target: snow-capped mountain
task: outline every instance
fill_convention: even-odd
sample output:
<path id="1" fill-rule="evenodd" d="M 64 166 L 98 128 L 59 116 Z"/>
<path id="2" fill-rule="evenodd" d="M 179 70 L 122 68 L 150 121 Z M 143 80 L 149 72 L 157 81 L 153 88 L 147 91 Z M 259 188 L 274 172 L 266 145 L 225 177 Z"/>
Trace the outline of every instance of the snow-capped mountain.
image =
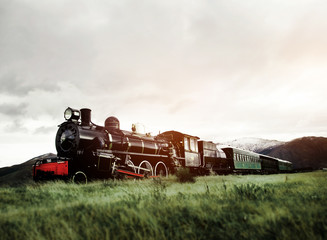
<path id="1" fill-rule="evenodd" d="M 255 152 L 260 152 L 266 149 L 267 149 L 279 146 L 285 144 L 285 142 L 274 140 L 270 140 L 258 138 L 242 138 L 234 140 L 227 142 L 217 144 L 220 145 L 225 145 L 234 147 L 238 148 Z"/>

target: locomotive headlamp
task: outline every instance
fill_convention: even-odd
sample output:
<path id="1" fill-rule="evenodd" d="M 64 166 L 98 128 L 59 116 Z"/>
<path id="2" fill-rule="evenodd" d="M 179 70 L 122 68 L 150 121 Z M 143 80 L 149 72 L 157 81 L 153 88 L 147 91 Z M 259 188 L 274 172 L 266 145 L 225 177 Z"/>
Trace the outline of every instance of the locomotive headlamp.
<path id="1" fill-rule="evenodd" d="M 80 117 L 80 111 L 78 110 L 73 109 L 69 107 L 65 110 L 64 114 L 64 118 L 67 120 L 78 120 Z"/>

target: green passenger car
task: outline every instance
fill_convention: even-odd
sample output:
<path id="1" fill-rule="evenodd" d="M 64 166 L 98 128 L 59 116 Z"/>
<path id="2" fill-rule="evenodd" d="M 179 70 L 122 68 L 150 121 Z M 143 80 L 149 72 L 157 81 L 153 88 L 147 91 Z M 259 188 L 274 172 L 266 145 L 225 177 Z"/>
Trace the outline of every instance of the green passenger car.
<path id="1" fill-rule="evenodd" d="M 229 158 L 233 159 L 233 165 L 234 163 L 233 169 L 236 170 L 240 171 L 253 172 L 260 171 L 261 169 L 261 164 L 260 155 L 256 153 L 243 150 L 235 148 L 227 147 L 225 147 L 221 149 L 223 149 L 227 156 L 227 158 Z"/>
<path id="2" fill-rule="evenodd" d="M 292 164 L 291 162 L 279 159 L 278 160 L 278 167 L 280 172 L 288 172 L 292 171 Z"/>
<path id="3" fill-rule="evenodd" d="M 277 173 L 278 171 L 278 159 L 273 157 L 264 155 L 260 155 L 262 171 L 264 173 Z"/>

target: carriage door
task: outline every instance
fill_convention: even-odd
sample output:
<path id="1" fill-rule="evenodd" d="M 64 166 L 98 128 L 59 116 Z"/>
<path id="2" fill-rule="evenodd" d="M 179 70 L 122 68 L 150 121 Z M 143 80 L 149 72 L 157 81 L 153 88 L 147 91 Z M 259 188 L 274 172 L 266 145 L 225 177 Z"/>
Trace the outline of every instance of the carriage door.
<path id="1" fill-rule="evenodd" d="M 197 138 L 196 138 L 189 136 L 184 136 L 184 141 L 185 159 L 185 166 L 188 167 L 199 167 L 201 163 L 200 162 L 200 157 L 198 151 L 198 147 Z"/>

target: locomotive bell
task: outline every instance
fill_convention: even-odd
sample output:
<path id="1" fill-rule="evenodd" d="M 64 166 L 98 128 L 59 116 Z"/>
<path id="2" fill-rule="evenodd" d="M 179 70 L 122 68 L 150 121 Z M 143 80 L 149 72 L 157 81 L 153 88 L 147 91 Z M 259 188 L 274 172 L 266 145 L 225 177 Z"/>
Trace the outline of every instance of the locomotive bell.
<path id="1" fill-rule="evenodd" d="M 145 134 L 145 128 L 143 124 L 139 123 L 136 123 L 132 124 L 132 130 L 134 133 Z"/>
<path id="2" fill-rule="evenodd" d="M 109 129 L 114 129 L 119 130 L 120 128 L 120 124 L 119 120 L 115 117 L 111 116 L 112 117 L 108 117 L 105 121 L 105 127 Z"/>

